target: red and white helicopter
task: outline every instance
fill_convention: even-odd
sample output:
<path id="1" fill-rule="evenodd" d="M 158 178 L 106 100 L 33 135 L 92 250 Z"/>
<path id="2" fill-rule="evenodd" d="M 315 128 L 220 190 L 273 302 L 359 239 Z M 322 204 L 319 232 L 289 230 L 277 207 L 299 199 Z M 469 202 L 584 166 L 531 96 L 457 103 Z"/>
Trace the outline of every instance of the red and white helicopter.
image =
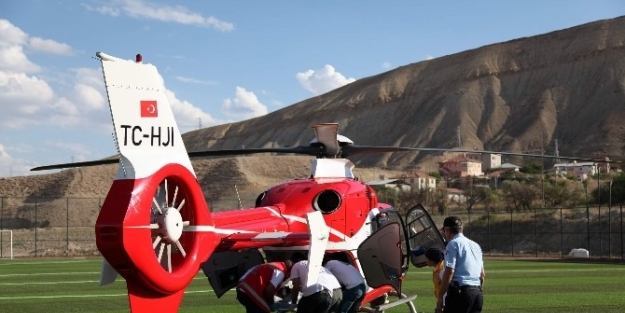
<path id="1" fill-rule="evenodd" d="M 187 152 L 166 97 L 164 83 L 155 66 L 143 63 L 139 54 L 136 61 L 123 60 L 98 52 L 97 56 L 101 61 L 120 158 L 39 167 L 32 170 L 40 170 L 119 163 L 119 169 L 97 219 L 95 230 L 97 246 L 105 260 L 102 268 L 101 284 L 111 283 L 119 273 L 126 281 L 131 312 L 177 312 L 186 288 L 201 268 L 219 297 L 235 286 L 238 280 L 250 267 L 265 262 L 290 258 L 291 253 L 305 251 L 309 254 L 309 282 L 313 282 L 325 252 L 336 252 L 362 272 L 370 288 L 361 304 L 361 311 L 375 311 L 406 303 L 411 312 L 416 312 L 412 301 L 415 297 L 402 294 L 402 286 L 410 263 L 419 267 L 425 266 L 424 250 L 430 247 L 444 248 L 444 241 L 425 208 L 419 205 L 402 217 L 391 205 L 379 203 L 374 189 L 356 178 L 352 171 L 354 165 L 346 157 L 360 154 L 400 151 L 450 151 L 448 149 L 357 146 L 349 139 L 338 134 L 338 124 L 328 123 L 314 125 L 315 137 L 309 145 L 290 148 L 266 148 Z M 257 198 L 255 207 L 210 214 L 189 157 L 225 156 L 268 152 L 306 154 L 314 157 L 309 177 L 280 184 L 265 191 Z M 397 295 L 397 300 L 371 308 L 367 305 L 386 294 Z"/>

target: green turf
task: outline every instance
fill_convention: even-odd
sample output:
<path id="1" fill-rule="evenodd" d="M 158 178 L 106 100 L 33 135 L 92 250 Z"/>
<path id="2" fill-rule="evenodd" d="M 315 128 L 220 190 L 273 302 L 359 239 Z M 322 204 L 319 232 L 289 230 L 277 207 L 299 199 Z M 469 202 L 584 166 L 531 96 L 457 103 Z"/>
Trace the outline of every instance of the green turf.
<path id="1" fill-rule="evenodd" d="M 517 261 L 486 259 L 485 264 L 487 274 L 484 312 L 623 312 L 625 308 L 625 265 L 558 261 Z M 35 312 L 128 312 L 124 279 L 118 279 L 112 286 L 98 287 L 98 281 L 101 259 L 39 259 L 23 260 L 0 260 L 0 312 L 30 313 Z M 233 292 L 229 292 L 220 299 L 216 298 L 202 273 L 199 273 L 188 288 L 179 313 L 218 312 L 245 312 L 236 300 Z M 403 289 L 405 294 L 418 294 L 415 304 L 419 312 L 433 312 L 435 301 L 432 289 L 431 268 L 413 269 L 409 273 Z M 403 305 L 392 309 L 387 312 L 408 312 L 407 307 Z"/>

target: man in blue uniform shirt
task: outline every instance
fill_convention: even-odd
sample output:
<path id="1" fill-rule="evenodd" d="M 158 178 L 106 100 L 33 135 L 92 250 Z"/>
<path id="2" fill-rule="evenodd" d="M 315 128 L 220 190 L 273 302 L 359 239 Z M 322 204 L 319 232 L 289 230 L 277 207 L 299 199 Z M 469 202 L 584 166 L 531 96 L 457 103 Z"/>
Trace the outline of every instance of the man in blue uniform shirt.
<path id="1" fill-rule="evenodd" d="M 484 281 L 485 275 L 482 256 L 482 250 L 478 244 L 463 235 L 463 229 L 462 222 L 457 216 L 450 216 L 445 219 L 443 223 L 443 234 L 447 241 L 446 253 L 444 261 L 444 271 L 441 283 L 441 288 L 437 302 L 436 313 L 477 313 L 481 312 L 483 303 L 482 286 Z"/>

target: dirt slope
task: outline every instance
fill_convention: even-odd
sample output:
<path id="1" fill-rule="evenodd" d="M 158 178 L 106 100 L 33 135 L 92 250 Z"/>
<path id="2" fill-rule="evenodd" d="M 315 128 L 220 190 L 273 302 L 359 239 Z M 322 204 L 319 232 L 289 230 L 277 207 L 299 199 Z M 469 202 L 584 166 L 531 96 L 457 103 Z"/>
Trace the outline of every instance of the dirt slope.
<path id="1" fill-rule="evenodd" d="M 561 155 L 589 156 L 606 154 L 613 158 L 623 157 L 625 106 L 625 16 L 532 37 L 518 39 L 400 67 L 382 74 L 361 79 L 336 90 L 295 104 L 261 117 L 236 123 L 216 126 L 184 134 L 183 138 L 190 151 L 223 148 L 286 146 L 307 144 L 314 135 L 310 127 L 318 122 L 340 122 L 340 132 L 358 144 L 373 145 L 452 148 L 456 146 L 459 132 L 463 147 L 507 151 L 535 151 L 542 148 L 551 154 L 557 138 Z M 271 185 L 290 178 L 307 176 L 310 163 L 308 157 L 259 155 L 252 156 L 194 161 L 198 178 L 209 198 L 222 197 L 237 188 L 252 195 Z M 40 197 L 91 196 L 105 196 L 116 172 L 116 165 L 74 169 L 54 174 L 0 179 L 0 196 Z M 380 172 L 366 167 L 377 167 L 386 170 L 432 170 L 437 168 L 433 157 L 414 153 L 388 153 L 352 159 L 357 165 L 356 173 L 366 181 L 379 178 Z"/>

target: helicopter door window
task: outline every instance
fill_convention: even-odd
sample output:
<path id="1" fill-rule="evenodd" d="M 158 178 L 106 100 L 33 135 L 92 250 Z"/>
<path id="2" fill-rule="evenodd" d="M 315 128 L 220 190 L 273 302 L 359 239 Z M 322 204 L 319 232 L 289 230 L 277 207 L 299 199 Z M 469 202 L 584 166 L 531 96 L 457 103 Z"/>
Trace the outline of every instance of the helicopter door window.
<path id="1" fill-rule="evenodd" d="M 374 232 L 382 228 L 388 224 L 392 223 L 396 223 L 401 226 L 399 228 L 399 233 L 402 240 L 402 246 L 401 244 L 402 253 L 404 256 L 403 269 L 405 272 L 408 268 L 408 237 L 406 234 L 404 221 L 399 213 L 392 207 L 380 212 L 375 218 L 374 223 L 372 223 Z"/>
<path id="2" fill-rule="evenodd" d="M 427 211 L 421 204 L 419 204 L 409 210 L 406 216 L 406 224 L 408 232 L 408 241 L 410 249 L 410 259 L 412 264 L 417 267 L 422 267 L 426 266 L 425 257 L 425 251 L 430 248 L 438 248 L 442 250 L 445 250 L 446 243 Z"/>

